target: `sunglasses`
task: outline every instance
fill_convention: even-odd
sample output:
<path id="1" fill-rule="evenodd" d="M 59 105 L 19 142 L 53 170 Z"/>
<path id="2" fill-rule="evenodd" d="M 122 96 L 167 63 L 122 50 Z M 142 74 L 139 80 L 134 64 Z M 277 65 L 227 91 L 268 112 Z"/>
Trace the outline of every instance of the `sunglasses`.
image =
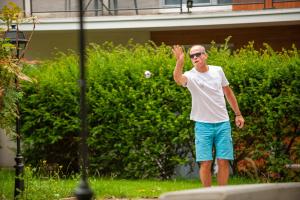
<path id="1" fill-rule="evenodd" d="M 191 59 L 195 58 L 196 57 L 197 58 L 201 56 L 203 54 L 205 54 L 205 52 L 196 52 L 198 53 L 191 54 L 189 55 Z"/>

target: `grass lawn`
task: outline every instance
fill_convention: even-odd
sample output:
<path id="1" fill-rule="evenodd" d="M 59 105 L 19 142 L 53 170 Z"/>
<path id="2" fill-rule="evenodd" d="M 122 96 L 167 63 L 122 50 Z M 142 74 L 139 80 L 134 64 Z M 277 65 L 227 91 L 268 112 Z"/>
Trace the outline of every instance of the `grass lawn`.
<path id="1" fill-rule="evenodd" d="M 96 178 L 90 177 L 89 180 L 90 186 L 94 193 L 97 199 L 116 198 L 127 198 L 131 199 L 146 198 L 158 198 L 162 193 L 179 190 L 192 189 L 201 187 L 199 180 L 196 179 L 192 180 L 169 180 L 165 181 L 155 180 L 124 180 L 108 178 Z M 26 174 L 25 183 L 25 193 L 23 199 L 30 200 L 37 200 L 48 199 L 54 200 L 72 196 L 74 189 L 79 185 L 79 176 L 68 179 L 46 178 L 40 179 L 42 178 L 27 177 Z M 13 199 L 14 183 L 14 170 L 0 170 L 0 200 L 8 200 Z M 244 184 L 255 183 L 255 181 L 239 177 L 231 177 L 229 184 L 233 185 L 238 184 Z M 215 186 L 216 184 L 215 178 L 213 182 Z"/>

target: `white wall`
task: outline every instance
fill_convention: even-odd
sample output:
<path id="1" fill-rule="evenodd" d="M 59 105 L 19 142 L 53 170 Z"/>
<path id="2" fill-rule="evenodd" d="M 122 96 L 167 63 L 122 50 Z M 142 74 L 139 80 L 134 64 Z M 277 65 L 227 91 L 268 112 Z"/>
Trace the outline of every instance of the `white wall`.
<path id="1" fill-rule="evenodd" d="M 1 128 L 0 131 L 0 167 L 12 167 L 15 165 L 15 161 L 14 161 L 16 145 L 5 133 Z"/>

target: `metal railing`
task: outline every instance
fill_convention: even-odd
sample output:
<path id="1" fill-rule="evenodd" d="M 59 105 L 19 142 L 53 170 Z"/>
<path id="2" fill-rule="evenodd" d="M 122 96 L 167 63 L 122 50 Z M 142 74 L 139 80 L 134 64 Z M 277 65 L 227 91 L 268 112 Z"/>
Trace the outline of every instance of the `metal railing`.
<path id="1" fill-rule="evenodd" d="M 117 15 L 128 15 L 151 14 L 158 14 L 164 12 L 171 12 L 184 13 L 188 11 L 186 1 L 188 0 L 177 0 L 177 5 L 176 3 L 169 5 L 165 4 L 165 0 L 154 1 L 144 0 L 84 0 L 84 9 L 85 15 L 92 16 Z M 60 13 L 72 15 L 71 13 L 79 13 L 77 2 L 76 0 L 54 0 L 50 1 L 38 0 L 26 0 L 30 2 L 30 12 L 31 16 L 38 14 L 52 14 L 54 13 L 58 14 Z M 193 8 L 201 7 L 214 6 L 240 5 L 259 4 L 266 4 L 267 0 L 202 0 L 203 3 L 194 0 Z M 272 0 L 272 3 L 283 2 L 300 2 L 300 0 Z"/>
<path id="2" fill-rule="evenodd" d="M 134 14 L 139 14 L 139 11 L 148 10 L 172 9 L 179 9 L 179 12 L 183 13 L 183 5 L 184 5 L 182 0 L 179 5 L 166 6 L 162 6 L 152 3 L 149 7 L 149 3 L 144 3 L 147 1 L 136 0 L 124 0 L 120 1 L 116 0 L 89 0 L 85 2 L 84 8 L 85 14 L 90 13 L 94 13 L 95 16 L 104 15 L 118 15 L 122 11 L 134 11 Z M 78 12 L 77 2 L 73 0 L 65 0 L 64 4 L 60 3 L 61 4 L 55 4 L 55 0 L 41 3 L 40 0 L 30 0 L 31 4 L 31 14 L 42 13 L 60 13 L 62 12 L 67 13 Z M 46 4 L 50 5 L 46 7 L 46 9 L 43 8 L 42 4 Z"/>

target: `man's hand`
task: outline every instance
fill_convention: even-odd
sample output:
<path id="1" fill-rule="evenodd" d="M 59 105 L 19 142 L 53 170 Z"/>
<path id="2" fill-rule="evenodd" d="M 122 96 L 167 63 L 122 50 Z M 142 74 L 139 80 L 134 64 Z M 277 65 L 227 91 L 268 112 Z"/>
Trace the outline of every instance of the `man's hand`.
<path id="1" fill-rule="evenodd" d="M 238 128 L 243 128 L 245 120 L 244 122 L 244 119 L 242 115 L 238 115 L 240 116 L 235 116 L 235 123 Z"/>
<path id="2" fill-rule="evenodd" d="M 183 65 L 184 61 L 184 53 L 181 46 L 177 45 L 174 45 L 172 50 L 173 54 L 176 59 L 176 61 L 182 63 Z"/>

